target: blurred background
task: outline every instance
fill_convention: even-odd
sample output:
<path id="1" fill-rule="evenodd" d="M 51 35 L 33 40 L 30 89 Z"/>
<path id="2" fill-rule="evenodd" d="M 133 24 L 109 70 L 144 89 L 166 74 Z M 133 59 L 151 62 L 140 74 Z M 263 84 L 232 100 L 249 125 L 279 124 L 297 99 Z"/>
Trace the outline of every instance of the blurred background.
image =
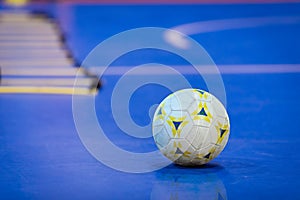
<path id="1" fill-rule="evenodd" d="M 0 67 L 1 73 L 0 94 L 0 196 L 4 199 L 205 199 L 293 199 L 299 195 L 299 144 L 300 98 L 298 86 L 300 82 L 300 3 L 296 0 L 256 0 L 252 1 L 224 0 L 178 0 L 148 1 L 128 0 L 48 1 L 2 0 L 0 6 Z M 178 71 L 194 88 L 209 89 L 203 78 L 186 59 L 170 52 L 156 49 L 139 49 L 120 56 L 110 64 L 109 69 L 100 76 L 104 69 L 100 62 L 93 65 L 83 65 L 82 63 L 97 45 L 120 32 L 141 27 L 159 27 L 179 31 L 197 41 L 209 55 L 220 73 L 226 93 L 226 98 L 216 94 L 226 105 L 231 124 L 231 135 L 227 146 L 220 156 L 207 165 L 197 168 L 184 168 L 172 164 L 157 171 L 141 174 L 131 174 L 114 170 L 101 163 L 90 154 L 80 140 L 73 117 L 72 102 L 72 95 L 94 98 L 96 115 L 98 120 L 110 141 L 119 147 L 130 152 L 143 153 L 158 150 L 152 137 L 143 139 L 129 136 L 118 126 L 112 113 L 111 102 L 114 89 L 121 77 L 135 66 L 152 63 L 144 67 L 139 74 L 132 75 L 124 85 L 124 92 L 133 87 L 136 80 L 161 77 L 167 80 L 178 89 L 184 88 L 173 74 L 165 73 L 159 64 L 168 66 Z M 146 84 L 141 86 L 133 93 L 128 101 L 128 113 L 120 110 L 120 114 L 131 118 L 136 126 L 150 126 L 155 106 L 161 102 L 171 91 L 166 87 L 156 84 Z M 187 44 L 184 39 L 165 34 L 164 40 L 175 48 L 184 52 Z M 106 49 L 104 53 L 113 53 L 125 46 L 127 41 L 122 41 L 113 48 Z M 209 76 L 215 75 L 209 66 L 203 70 Z M 122 105 L 126 100 L 120 98 L 116 102 Z M 81 118 L 85 118 L 89 113 L 83 113 Z M 139 39 L 148 40 L 141 35 Z"/>

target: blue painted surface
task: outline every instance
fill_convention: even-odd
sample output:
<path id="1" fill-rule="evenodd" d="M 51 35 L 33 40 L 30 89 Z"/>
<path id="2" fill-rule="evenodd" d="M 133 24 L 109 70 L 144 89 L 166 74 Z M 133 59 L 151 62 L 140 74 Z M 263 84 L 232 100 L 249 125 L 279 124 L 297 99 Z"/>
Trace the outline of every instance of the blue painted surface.
<path id="1" fill-rule="evenodd" d="M 300 82 L 300 73 L 283 73 L 281 74 L 247 74 L 223 75 L 228 103 L 227 107 L 231 122 L 231 134 L 228 145 L 220 156 L 207 165 L 199 168 L 187 168 L 171 165 L 158 171 L 144 174 L 129 174 L 116 171 L 105 166 L 93 158 L 82 145 L 76 131 L 72 115 L 71 97 L 55 95 L 0 95 L 0 199 L 212 199 L 296 199 L 300 196 L 299 187 L 299 144 L 300 98 L 298 86 Z M 188 22 L 207 19 L 258 16 L 276 16 L 280 15 L 299 16 L 300 5 L 290 5 L 190 6 L 180 7 L 154 6 L 150 8 L 155 14 L 150 16 L 150 9 L 138 6 L 126 7 L 75 6 L 75 23 L 62 25 L 68 34 L 70 47 L 81 60 L 92 47 L 109 36 L 126 29 L 142 26 L 160 26 L 169 27 Z M 299 24 L 290 26 L 286 29 L 282 27 L 274 27 L 232 31 L 195 36 L 209 52 L 217 63 L 226 64 L 299 63 Z M 97 114 L 110 139 L 119 146 L 129 151 L 144 152 L 156 149 L 153 139 L 136 139 L 122 133 L 113 121 L 110 108 L 110 95 L 119 76 L 104 76 L 104 85 L 96 99 L 96 108 Z M 142 125 L 149 123 L 148 110 L 150 105 L 158 103 L 170 92 L 166 89 L 157 86 L 140 88 L 133 96 L 130 106 L 132 117 L 137 123 Z M 142 56 L 137 62 L 146 62 L 153 59 L 157 62 L 172 55 L 158 55 L 154 52 L 145 54 L 145 61 Z M 206 89 L 201 77 L 189 75 L 187 77 L 193 87 Z M 129 56 L 118 62 L 133 65 Z M 170 62 L 182 62 L 174 58 L 170 58 Z M 254 31 L 259 35 L 253 36 Z M 220 41 L 224 41 L 220 47 Z"/>
<path id="2" fill-rule="evenodd" d="M 257 5 L 222 5 L 158 6 L 104 6 L 90 5 L 69 7 L 61 9 L 56 9 L 58 16 L 63 15 L 65 10 L 72 13 L 72 20 L 68 20 L 62 21 L 62 28 L 67 31 L 70 37 L 69 43 L 75 55 L 79 60 L 83 60 L 90 50 L 105 39 L 126 30 L 141 27 L 160 27 L 169 28 L 180 25 L 200 21 L 261 17 L 299 17 L 300 9 L 299 4 L 283 4 Z M 298 54 L 300 43 L 298 37 L 300 30 L 299 23 L 295 24 L 283 25 L 276 24 L 259 27 L 254 29 L 248 28 L 237 30 L 231 30 L 192 36 L 208 51 L 216 63 L 223 64 L 245 64 L 296 63 L 300 62 Z M 161 62 L 166 60 L 166 54 L 144 55 L 142 60 L 146 62 L 161 58 Z M 128 59 L 122 64 L 136 64 L 135 59 Z M 176 60 L 173 63 L 171 59 L 170 64 L 183 64 Z"/>

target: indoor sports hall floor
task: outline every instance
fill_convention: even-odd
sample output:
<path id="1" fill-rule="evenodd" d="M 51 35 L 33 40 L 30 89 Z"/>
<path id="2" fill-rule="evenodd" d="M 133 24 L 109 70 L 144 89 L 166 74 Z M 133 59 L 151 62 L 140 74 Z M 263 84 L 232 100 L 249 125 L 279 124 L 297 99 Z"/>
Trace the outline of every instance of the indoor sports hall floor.
<path id="1" fill-rule="evenodd" d="M 230 140 L 224 151 L 211 163 L 199 168 L 184 168 L 172 164 L 157 171 L 138 174 L 125 173 L 109 168 L 98 161 L 85 149 L 78 136 L 72 115 L 72 96 L 67 94 L 33 94 L 9 93 L 4 89 L 0 95 L 0 199 L 233 199 L 300 199 L 300 160 L 299 155 L 300 93 L 300 3 L 270 3 L 266 4 L 206 4 L 184 5 L 139 5 L 53 4 L 29 5 L 22 8 L 11 8 L 2 4 L 0 13 L 32 11 L 45 11 L 57 21 L 66 39 L 66 45 L 80 63 L 96 45 L 109 37 L 126 30 L 141 27 L 150 27 L 179 28 L 188 24 L 193 27 L 193 32 L 189 35 L 203 46 L 215 62 L 221 72 L 227 94 L 227 109 L 231 124 Z M 200 75 L 189 71 L 186 61 L 173 54 L 162 51 L 146 49 L 123 55 L 112 64 L 111 69 L 115 68 L 114 73 L 106 73 L 102 79 L 102 86 L 95 99 L 96 110 L 98 118 L 109 139 L 121 148 L 134 152 L 147 152 L 156 150 L 153 138 L 137 139 L 123 133 L 115 123 L 111 113 L 110 102 L 112 91 L 123 71 L 133 66 L 148 63 L 159 63 L 179 68 L 193 87 L 207 89 Z M 138 89 L 131 98 L 129 107 L 133 120 L 141 126 L 150 123 L 149 110 L 152 105 L 160 102 L 171 91 L 157 85 L 147 85 Z M 2 81 L 10 76 L 4 73 L 10 66 L 2 67 Z M 0 51 L 5 50 L 7 42 L 0 40 Z M 139 74 L 133 78 L 142 79 L 149 71 L 145 70 L 145 74 Z M 7 60 L 3 54 L 0 61 Z M 34 77 L 42 80 L 46 77 Z"/>

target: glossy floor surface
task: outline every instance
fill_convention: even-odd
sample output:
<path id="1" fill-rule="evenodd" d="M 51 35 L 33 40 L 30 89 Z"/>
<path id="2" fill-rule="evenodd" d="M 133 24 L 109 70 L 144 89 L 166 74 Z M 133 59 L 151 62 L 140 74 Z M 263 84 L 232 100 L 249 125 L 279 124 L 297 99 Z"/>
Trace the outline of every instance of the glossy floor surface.
<path id="1" fill-rule="evenodd" d="M 300 195 L 299 145 L 300 99 L 299 89 L 300 79 L 300 4 L 270 4 L 234 5 L 219 5 L 153 5 L 149 6 L 53 5 L 30 5 L 25 9 L 46 11 L 57 20 L 66 36 L 68 46 L 79 61 L 83 60 L 93 47 L 102 41 L 122 31 L 145 26 L 170 28 L 195 22 L 207 21 L 204 30 L 189 35 L 204 47 L 220 69 L 226 91 L 228 112 L 231 124 L 231 134 L 227 147 L 217 158 L 208 164 L 198 168 L 185 168 L 171 164 L 159 170 L 147 173 L 135 174 L 117 171 L 106 166 L 97 160 L 86 150 L 77 133 L 72 112 L 72 95 L 22 94 L 0 94 L 0 199 L 298 199 Z M 149 152 L 157 149 L 152 138 L 139 139 L 126 135 L 119 129 L 112 116 L 110 102 L 113 89 L 122 74 L 106 74 L 102 78 L 103 85 L 95 99 L 96 111 L 99 120 L 108 138 L 115 144 L 128 151 L 137 152 Z M 150 123 L 149 107 L 160 102 L 171 91 L 157 85 L 146 85 L 139 88 L 130 99 L 129 110 L 134 121 L 141 126 Z M 121 57 L 112 64 L 111 68 L 121 66 L 134 66 L 145 63 L 160 63 L 172 66 L 182 66 L 187 64 L 185 60 L 167 52 L 154 50 L 146 50 L 129 53 Z M 184 75 L 193 87 L 207 89 L 205 84 L 199 74 L 188 73 Z M 212 26 L 211 20 L 225 20 Z M 9 9 L 2 5 L 2 11 Z M 241 20 L 237 24 L 232 19 Z M 225 29 L 219 26 L 226 24 Z M 143 78 L 143 74 L 136 78 Z"/>

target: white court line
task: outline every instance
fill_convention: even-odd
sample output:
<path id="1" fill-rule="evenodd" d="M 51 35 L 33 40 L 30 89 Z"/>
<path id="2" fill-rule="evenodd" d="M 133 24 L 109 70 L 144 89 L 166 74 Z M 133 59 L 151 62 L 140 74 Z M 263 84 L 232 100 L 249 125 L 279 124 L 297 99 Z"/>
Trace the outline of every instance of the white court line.
<path id="1" fill-rule="evenodd" d="M 198 34 L 203 33 L 220 31 L 224 30 L 228 30 L 244 28 L 250 28 L 269 25 L 275 24 L 276 25 L 291 24 L 295 24 L 300 23 L 300 17 L 281 16 L 283 17 L 260 17 L 248 18 L 228 19 L 204 21 L 195 22 L 181 25 L 171 28 L 174 30 L 176 30 L 188 35 Z"/>
<path id="2" fill-rule="evenodd" d="M 300 73 L 300 64 L 284 64 L 272 65 L 274 64 L 264 65 L 258 64 L 256 65 L 218 65 L 221 74 L 261 74 L 284 73 Z M 76 76 L 76 73 L 81 76 L 85 74 L 84 68 L 78 68 L 71 67 L 67 68 L 2 68 L 2 75 L 5 76 Z M 144 66 L 139 70 L 129 74 L 133 75 L 174 75 L 171 71 L 161 67 L 153 65 L 154 66 Z M 120 76 L 132 69 L 134 67 L 126 66 L 113 66 L 106 69 L 104 75 L 115 75 Z M 192 66 L 170 66 L 179 72 L 183 74 L 200 75 Z M 91 67 L 87 68 L 91 73 L 98 74 L 102 74 L 106 67 Z M 213 72 L 209 66 L 202 66 L 202 73 L 207 74 L 212 74 Z"/>
<path id="3" fill-rule="evenodd" d="M 281 16 L 279 17 L 264 17 L 246 18 L 228 19 L 216 20 L 202 21 L 184 24 L 170 28 L 171 29 L 182 33 L 186 35 L 191 35 L 228 30 L 240 29 L 245 28 L 252 28 L 265 26 L 270 25 L 296 24 L 300 23 L 300 16 Z M 180 34 L 171 31 L 167 31 L 164 36 L 165 40 L 171 44 L 175 46 L 180 48 L 185 49 L 189 47 L 189 41 Z"/>
<path id="4" fill-rule="evenodd" d="M 256 65 L 218 65 L 221 74 L 262 74 L 283 73 L 300 73 L 300 64 L 272 64 L 266 65 L 258 64 Z M 130 75 L 171 75 L 176 73 L 161 67 L 153 65 L 154 66 L 143 66 L 140 70 L 130 73 Z M 132 68 L 128 66 L 111 66 L 105 71 L 104 75 L 122 75 Z M 199 73 L 191 66 L 170 66 L 182 74 L 193 74 L 198 75 Z M 214 72 L 213 68 L 209 66 L 202 66 L 200 71 L 204 74 L 213 74 Z M 103 73 L 105 67 L 92 67 L 88 68 L 90 72 L 98 74 Z"/>

